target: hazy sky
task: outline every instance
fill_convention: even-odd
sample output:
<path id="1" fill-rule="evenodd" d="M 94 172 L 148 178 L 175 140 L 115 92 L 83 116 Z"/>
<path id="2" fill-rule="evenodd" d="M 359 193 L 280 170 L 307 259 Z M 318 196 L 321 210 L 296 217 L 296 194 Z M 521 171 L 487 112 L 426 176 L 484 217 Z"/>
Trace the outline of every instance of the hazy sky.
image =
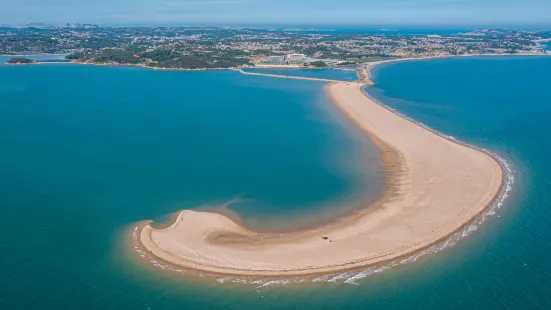
<path id="1" fill-rule="evenodd" d="M 217 24 L 313 24 L 334 25 L 338 24 L 375 25 L 524 25 L 551 25 L 551 0 L 0 0 L 0 23 L 19 24 L 34 22 L 61 23 L 71 22 L 110 24 Z"/>

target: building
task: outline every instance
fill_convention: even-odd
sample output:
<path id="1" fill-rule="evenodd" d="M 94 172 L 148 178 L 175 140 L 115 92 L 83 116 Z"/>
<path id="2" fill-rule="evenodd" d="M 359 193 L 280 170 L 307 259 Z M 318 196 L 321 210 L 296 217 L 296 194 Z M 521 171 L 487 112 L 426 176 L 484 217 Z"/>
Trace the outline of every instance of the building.
<path id="1" fill-rule="evenodd" d="M 285 56 L 286 60 L 303 60 L 306 56 L 303 54 L 291 53 L 293 54 L 288 54 Z"/>
<path id="2" fill-rule="evenodd" d="M 293 53 L 291 54 L 287 54 L 285 57 L 285 61 L 289 64 L 302 64 L 304 63 L 306 59 L 306 55 L 302 54 Z"/>
<path id="3" fill-rule="evenodd" d="M 279 66 L 292 65 L 301 65 L 307 62 L 308 58 L 303 54 L 288 54 L 284 56 L 269 56 L 264 59 L 259 63 L 262 65 L 275 65 Z"/>
<path id="4" fill-rule="evenodd" d="M 268 56 L 265 60 L 261 61 L 261 64 L 268 65 L 286 65 L 285 56 Z"/>

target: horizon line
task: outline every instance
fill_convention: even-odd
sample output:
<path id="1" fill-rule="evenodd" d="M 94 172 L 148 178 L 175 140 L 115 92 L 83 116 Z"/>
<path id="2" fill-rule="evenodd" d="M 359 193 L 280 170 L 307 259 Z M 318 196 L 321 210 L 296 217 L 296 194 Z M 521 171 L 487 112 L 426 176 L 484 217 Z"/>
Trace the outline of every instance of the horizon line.
<path id="1" fill-rule="evenodd" d="M 166 23 L 144 22 L 103 23 L 85 22 L 65 22 L 61 23 L 45 22 L 11 23 L 0 23 L 0 27 L 5 28 L 6 26 L 13 27 L 65 26 L 68 25 L 94 25 L 100 27 L 174 27 L 217 27 L 222 28 L 226 27 L 239 28 L 279 28 L 283 27 L 288 28 L 325 28 L 330 27 L 334 28 L 355 27 L 366 29 L 383 27 L 384 28 L 392 27 L 397 29 L 389 29 L 387 30 L 414 29 L 460 29 L 464 30 L 491 29 L 532 29 L 551 30 L 551 24 L 542 24 L 538 25 L 532 24 L 445 24 L 359 24 L 355 23 L 345 24 L 325 24 L 307 23 L 303 24 L 291 23 L 211 23 L 207 22 L 203 23 L 194 22 L 188 23 Z"/>

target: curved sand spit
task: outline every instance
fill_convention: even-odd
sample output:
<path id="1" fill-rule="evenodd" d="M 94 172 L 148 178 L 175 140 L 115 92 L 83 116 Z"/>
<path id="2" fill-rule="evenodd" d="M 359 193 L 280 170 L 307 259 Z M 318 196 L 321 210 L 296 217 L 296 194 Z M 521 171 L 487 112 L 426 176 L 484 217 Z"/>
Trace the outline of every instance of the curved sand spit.
<path id="1" fill-rule="evenodd" d="M 153 255 L 171 264 L 212 273 L 257 276 L 282 276 L 327 273 L 371 265 L 410 255 L 444 239 L 480 214 L 492 201 L 499 191 L 503 181 L 503 172 L 499 164 L 489 155 L 443 138 L 395 114 L 374 102 L 361 92 L 362 84 L 341 82 L 328 84 L 326 90 L 338 108 L 348 115 L 374 142 L 381 151 L 387 178 L 385 190 L 374 204 L 337 221 L 315 229 L 283 234 L 270 234 L 253 232 L 222 215 L 208 212 L 182 211 L 171 226 L 160 230 L 154 229 L 148 224 L 141 227 L 139 239 L 143 247 Z"/>

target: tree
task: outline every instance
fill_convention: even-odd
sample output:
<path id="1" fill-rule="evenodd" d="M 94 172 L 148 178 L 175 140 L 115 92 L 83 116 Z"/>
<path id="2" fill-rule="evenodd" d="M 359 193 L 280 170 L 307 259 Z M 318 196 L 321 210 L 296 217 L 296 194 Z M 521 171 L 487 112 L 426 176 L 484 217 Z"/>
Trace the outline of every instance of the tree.
<path id="1" fill-rule="evenodd" d="M 13 58 L 6 62 L 8 64 L 29 64 L 36 63 L 36 61 L 31 59 L 25 58 Z"/>
<path id="2" fill-rule="evenodd" d="M 324 68 L 328 66 L 325 62 L 321 61 L 315 61 L 310 63 L 309 62 L 309 66 L 312 66 L 318 68 Z"/>

